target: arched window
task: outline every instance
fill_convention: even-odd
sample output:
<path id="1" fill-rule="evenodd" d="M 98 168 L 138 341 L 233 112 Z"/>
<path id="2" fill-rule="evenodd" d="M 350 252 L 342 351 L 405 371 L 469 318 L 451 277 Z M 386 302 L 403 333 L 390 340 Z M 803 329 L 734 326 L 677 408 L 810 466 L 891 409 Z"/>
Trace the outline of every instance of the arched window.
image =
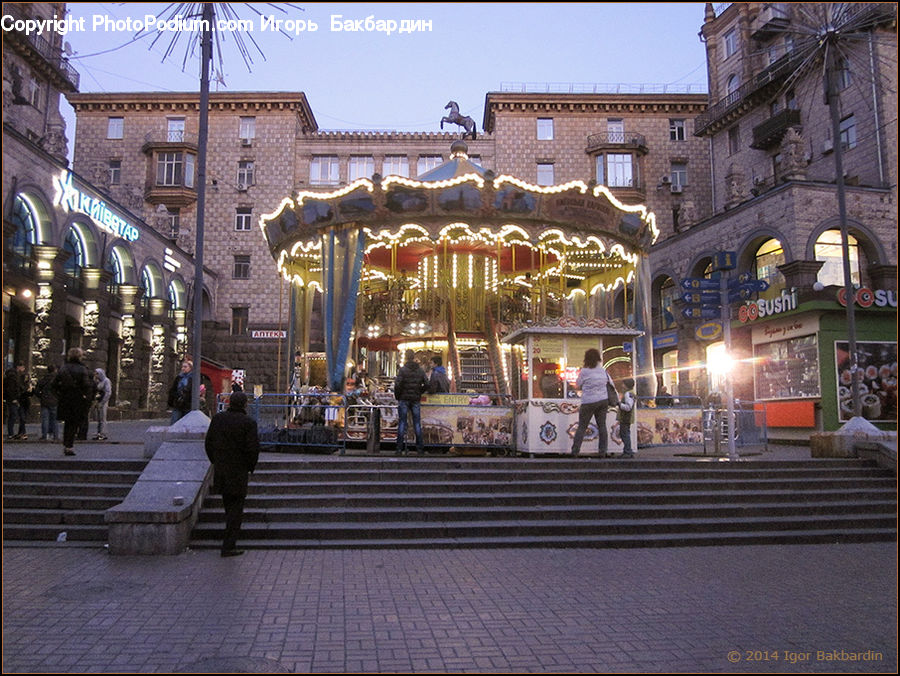
<path id="1" fill-rule="evenodd" d="M 755 273 L 757 279 L 767 281 L 773 290 L 779 290 L 784 287 L 785 281 L 783 276 L 777 266 L 785 264 L 785 257 L 782 245 L 779 240 L 772 238 L 764 242 L 757 250 L 755 257 Z"/>
<path id="2" fill-rule="evenodd" d="M 156 290 L 154 284 L 153 276 L 147 267 L 145 267 L 141 270 L 140 283 L 140 287 L 142 291 L 142 297 L 145 299 L 156 297 Z"/>
<path id="3" fill-rule="evenodd" d="M 15 254 L 25 257 L 30 256 L 33 245 L 38 244 L 38 220 L 34 208 L 21 195 L 16 194 L 11 219 L 16 228 L 13 238 L 12 249 Z"/>
<path id="4" fill-rule="evenodd" d="M 125 270 L 121 255 L 118 250 L 114 248 L 110 253 L 106 263 L 106 269 L 112 273 L 110 284 L 118 286 L 125 283 Z"/>
<path id="5" fill-rule="evenodd" d="M 666 278 L 659 289 L 659 307 L 660 319 L 659 328 L 664 331 L 677 327 L 675 315 L 675 302 L 679 295 L 678 288 L 675 283 L 671 278 Z"/>
<path id="6" fill-rule="evenodd" d="M 186 308 L 185 299 L 186 294 L 185 291 L 184 284 L 178 280 L 174 280 L 169 284 L 168 291 L 168 297 L 172 309 L 181 310 Z"/>
<path id="7" fill-rule="evenodd" d="M 72 226 L 68 231 L 63 246 L 63 251 L 69 254 L 64 264 L 64 270 L 68 276 L 76 279 L 81 277 L 81 272 L 85 265 L 86 261 L 86 247 L 82 235 L 77 227 Z"/>
<path id="8" fill-rule="evenodd" d="M 833 229 L 822 233 L 817 240 L 815 246 L 815 260 L 825 262 L 818 273 L 817 280 L 825 286 L 833 285 L 844 286 L 843 257 L 841 231 Z M 860 284 L 859 246 L 855 237 L 848 235 L 849 255 L 851 278 L 851 283 L 855 285 Z"/>
<path id="9" fill-rule="evenodd" d="M 726 94 L 729 96 L 735 95 L 738 90 L 740 86 L 740 80 L 739 75 L 735 74 L 730 76 L 727 82 L 726 89 Z"/>

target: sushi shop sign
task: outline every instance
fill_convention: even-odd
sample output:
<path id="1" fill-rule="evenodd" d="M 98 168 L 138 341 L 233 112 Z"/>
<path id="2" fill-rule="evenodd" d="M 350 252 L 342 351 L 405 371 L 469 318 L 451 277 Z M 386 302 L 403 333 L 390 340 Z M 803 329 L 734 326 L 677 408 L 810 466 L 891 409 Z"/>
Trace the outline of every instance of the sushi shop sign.
<path id="1" fill-rule="evenodd" d="M 874 290 L 864 287 L 855 290 L 854 299 L 856 305 L 862 308 L 868 308 L 872 307 L 881 308 L 889 307 L 893 308 L 897 308 L 897 296 L 896 291 L 880 289 Z M 841 288 L 837 294 L 837 300 L 843 306 L 847 306 L 846 292 L 846 288 Z"/>

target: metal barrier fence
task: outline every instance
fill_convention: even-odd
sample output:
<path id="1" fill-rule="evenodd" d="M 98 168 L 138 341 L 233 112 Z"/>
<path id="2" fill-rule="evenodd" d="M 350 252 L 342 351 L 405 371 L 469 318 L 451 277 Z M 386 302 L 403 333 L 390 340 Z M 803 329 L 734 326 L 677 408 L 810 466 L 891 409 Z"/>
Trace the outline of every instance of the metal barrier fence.
<path id="1" fill-rule="evenodd" d="M 729 442 L 729 434 L 733 435 L 736 448 L 747 448 L 759 446 L 765 449 L 768 442 L 766 412 L 766 403 L 742 400 L 734 400 L 734 423 L 729 424 L 727 407 L 710 405 L 703 410 L 703 434 L 704 453 L 710 452 L 716 455 L 727 453 Z"/>
<path id="2" fill-rule="evenodd" d="M 259 397 L 249 397 L 247 413 L 257 421 L 260 443 L 266 450 L 309 453 L 346 453 L 348 448 L 356 452 L 373 453 L 396 450 L 399 419 L 396 403 L 377 403 L 355 397 L 326 393 L 309 394 L 265 394 Z M 468 450 L 500 455 L 511 454 L 515 448 L 514 408 L 510 396 L 497 394 L 449 394 L 430 397 L 421 403 L 421 420 L 424 446 L 431 451 Z M 411 416 L 407 423 L 406 449 L 415 449 L 415 436 Z M 230 394 L 217 396 L 217 412 L 227 408 Z"/>

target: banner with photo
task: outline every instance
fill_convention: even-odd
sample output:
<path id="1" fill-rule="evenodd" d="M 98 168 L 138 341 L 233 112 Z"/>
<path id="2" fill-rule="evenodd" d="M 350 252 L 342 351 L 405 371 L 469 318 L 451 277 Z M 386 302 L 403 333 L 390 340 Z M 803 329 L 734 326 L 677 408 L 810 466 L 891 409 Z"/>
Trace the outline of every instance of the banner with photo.
<path id="1" fill-rule="evenodd" d="M 857 341 L 857 379 L 861 402 L 862 416 L 869 421 L 896 423 L 898 411 L 897 404 L 897 342 Z M 839 419 L 842 423 L 853 417 L 852 382 L 848 341 L 835 341 L 836 376 L 837 398 L 839 409 Z"/>

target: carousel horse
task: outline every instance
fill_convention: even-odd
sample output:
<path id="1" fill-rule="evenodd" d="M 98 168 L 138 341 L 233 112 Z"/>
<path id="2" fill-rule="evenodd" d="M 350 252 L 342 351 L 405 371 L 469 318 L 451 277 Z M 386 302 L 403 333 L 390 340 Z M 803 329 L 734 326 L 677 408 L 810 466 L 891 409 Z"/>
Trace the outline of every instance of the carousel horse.
<path id="1" fill-rule="evenodd" d="M 450 101 L 445 107 L 445 109 L 450 109 L 450 114 L 441 120 L 441 130 L 445 122 L 452 123 L 465 128 L 465 132 L 462 137 L 465 138 L 466 134 L 470 134 L 473 141 L 476 137 L 476 125 L 474 120 L 468 116 L 463 116 L 459 114 L 459 105 L 454 101 Z"/>

